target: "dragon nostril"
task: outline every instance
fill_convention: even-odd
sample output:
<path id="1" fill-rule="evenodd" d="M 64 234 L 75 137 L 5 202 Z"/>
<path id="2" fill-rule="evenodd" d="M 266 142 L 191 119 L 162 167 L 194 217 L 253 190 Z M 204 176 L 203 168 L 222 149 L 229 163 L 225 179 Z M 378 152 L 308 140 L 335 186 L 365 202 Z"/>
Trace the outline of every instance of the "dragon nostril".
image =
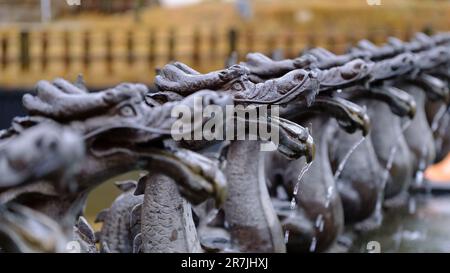
<path id="1" fill-rule="evenodd" d="M 113 101 L 115 96 L 113 91 L 111 90 L 107 91 L 104 94 L 104 100 L 108 102 Z"/>
<path id="2" fill-rule="evenodd" d="M 218 101 L 216 101 L 216 98 L 208 96 L 205 96 L 203 102 L 204 106 L 206 106 L 214 104 L 214 105 L 217 104 Z"/>
<path id="3" fill-rule="evenodd" d="M 306 76 L 311 77 L 309 74 L 311 73 L 306 74 L 300 73 L 299 73 L 295 76 L 296 80 L 301 81 L 303 81 L 304 80 Z"/>
<path id="4" fill-rule="evenodd" d="M 41 148 L 43 144 L 43 139 L 41 138 L 37 138 L 35 141 L 35 145 L 37 148 Z"/>
<path id="5" fill-rule="evenodd" d="M 48 148 L 50 149 L 48 150 L 55 151 L 58 147 L 58 142 L 56 140 L 52 140 L 49 144 Z"/>
<path id="6" fill-rule="evenodd" d="M 318 74 L 317 71 L 312 71 L 308 73 L 308 77 L 311 79 L 316 79 L 318 78 Z"/>

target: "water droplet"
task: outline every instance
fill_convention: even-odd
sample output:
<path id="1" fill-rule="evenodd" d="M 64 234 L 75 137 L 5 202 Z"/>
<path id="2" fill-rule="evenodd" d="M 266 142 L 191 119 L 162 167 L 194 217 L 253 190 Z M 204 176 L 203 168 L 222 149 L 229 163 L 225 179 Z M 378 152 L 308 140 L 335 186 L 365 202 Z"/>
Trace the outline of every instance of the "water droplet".
<path id="1" fill-rule="evenodd" d="M 317 243 L 317 239 L 318 238 L 314 237 L 311 242 L 311 244 L 309 250 L 310 252 L 314 252 L 316 251 Z"/>
<path id="2" fill-rule="evenodd" d="M 300 184 L 304 176 L 307 172 L 311 166 L 312 165 L 312 161 L 311 163 L 306 164 L 302 169 L 299 174 L 296 185 L 295 185 L 293 193 L 295 197 L 297 195 L 300 187 Z"/>
<path id="3" fill-rule="evenodd" d="M 447 112 L 447 107 L 446 105 L 442 105 L 439 109 L 437 113 L 435 115 L 433 119 L 431 127 L 433 134 L 438 130 L 440 126 L 440 122 Z"/>
<path id="4" fill-rule="evenodd" d="M 327 189 L 327 198 L 329 199 L 331 198 L 333 194 L 334 188 L 333 186 L 329 186 Z"/>
<path id="5" fill-rule="evenodd" d="M 415 184 L 416 186 L 420 186 L 423 185 L 424 177 L 424 172 L 421 170 L 420 170 L 416 173 L 415 180 Z"/>
<path id="6" fill-rule="evenodd" d="M 324 228 L 324 221 L 322 213 L 321 215 L 320 213 L 316 219 L 315 225 L 319 230 L 319 232 L 323 232 Z"/>
<path id="7" fill-rule="evenodd" d="M 415 213 L 417 209 L 416 199 L 413 197 L 412 197 L 409 199 L 408 210 L 410 214 L 415 214 Z"/>
<path id="8" fill-rule="evenodd" d="M 294 196 L 291 200 L 290 205 L 290 209 L 293 210 L 296 208 L 296 200 Z"/>
<path id="9" fill-rule="evenodd" d="M 450 127 L 450 107 L 447 113 L 444 117 L 439 130 L 438 130 L 436 142 L 436 148 L 437 150 L 441 150 L 443 145 L 444 137 L 447 133 L 447 132 Z"/>
<path id="10" fill-rule="evenodd" d="M 316 226 L 317 228 L 321 225 L 320 224 L 323 220 L 323 215 L 321 214 L 319 214 L 316 219 Z"/>
<path id="11" fill-rule="evenodd" d="M 289 240 L 289 230 L 286 230 L 284 236 L 284 240 L 285 244 L 287 244 Z"/>
<path id="12" fill-rule="evenodd" d="M 333 195 L 334 188 L 333 186 L 329 186 L 327 189 L 326 199 L 325 206 L 327 208 L 329 208 L 331 200 L 331 198 Z"/>
<path id="13" fill-rule="evenodd" d="M 209 223 L 215 219 L 219 212 L 219 210 L 215 208 L 211 210 L 207 215 L 206 219 L 206 223 Z"/>

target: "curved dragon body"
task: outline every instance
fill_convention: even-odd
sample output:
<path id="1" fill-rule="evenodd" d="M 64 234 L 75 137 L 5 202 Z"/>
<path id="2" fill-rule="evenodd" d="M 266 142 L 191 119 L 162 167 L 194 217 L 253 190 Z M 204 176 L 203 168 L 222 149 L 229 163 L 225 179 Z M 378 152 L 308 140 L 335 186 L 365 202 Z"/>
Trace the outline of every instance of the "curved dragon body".
<path id="1" fill-rule="evenodd" d="M 125 181 L 117 184 L 123 192 L 114 201 L 111 207 L 100 212 L 96 218 L 96 222 L 102 222 L 102 227 L 96 238 L 99 242 L 101 252 L 116 253 L 130 253 L 137 252 L 140 246 L 138 235 L 141 233 L 140 228 L 140 207 L 143 201 L 143 195 L 135 196 L 134 193 L 135 192 L 137 183 L 134 181 Z"/>

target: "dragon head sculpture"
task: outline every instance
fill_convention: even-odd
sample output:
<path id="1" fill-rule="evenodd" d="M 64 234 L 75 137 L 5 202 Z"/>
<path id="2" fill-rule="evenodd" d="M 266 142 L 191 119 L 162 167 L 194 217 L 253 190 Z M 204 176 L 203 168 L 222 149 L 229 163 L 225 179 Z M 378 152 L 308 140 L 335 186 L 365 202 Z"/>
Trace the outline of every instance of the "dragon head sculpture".
<path id="1" fill-rule="evenodd" d="M 2 176 L 0 183 L 0 193 L 10 189 L 41 180 L 58 181 L 57 187 L 66 190 L 73 190 L 72 176 L 77 173 L 81 167 L 81 163 L 85 155 L 85 149 L 82 137 L 75 131 L 69 128 L 65 128 L 53 123 L 46 123 L 27 129 L 22 129 L 18 123 L 14 123 L 14 127 L 16 131 L 17 135 L 13 134 L 12 130 L 7 130 L 3 131 L 3 137 L 0 137 L 0 172 Z"/>
<path id="2" fill-rule="evenodd" d="M 31 116 L 23 119 L 22 125 L 32 126 L 38 123 L 57 122 L 83 134 L 87 152 L 87 157 L 76 179 L 81 192 L 86 192 L 105 180 L 121 173 L 137 169 L 160 172 L 174 178 L 180 187 L 180 191 L 192 202 L 197 203 L 212 195 L 220 202 L 226 193 L 225 180 L 215 164 L 204 157 L 170 148 L 164 143 L 164 139 L 170 138 L 172 134 L 172 125 L 180 119 L 171 112 L 177 107 L 183 107 L 189 109 L 194 115 L 196 111 L 201 111 L 201 107 L 197 109 L 198 103 L 202 106 L 212 105 L 223 107 L 232 103 L 230 96 L 225 94 L 209 91 L 198 92 L 179 101 L 160 104 L 147 94 L 148 90 L 144 85 L 136 84 L 122 84 L 117 87 L 97 92 L 88 92 L 82 85 L 70 83 L 62 79 L 57 79 L 52 82 L 42 81 L 37 84 L 37 95 L 24 95 L 23 102 L 25 107 L 29 112 Z M 196 127 L 195 122 L 191 129 L 195 131 Z"/>
<path id="3" fill-rule="evenodd" d="M 206 74 L 201 74 L 184 64 L 180 63 L 173 63 L 165 66 L 156 78 L 155 83 L 161 91 L 167 91 L 185 95 L 204 89 L 228 92 L 232 95 L 236 104 L 282 104 L 287 103 L 295 99 L 305 99 L 310 103 L 318 92 L 318 84 L 315 74 L 301 69 L 293 71 L 285 76 L 262 83 L 255 83 L 248 78 L 249 73 L 249 69 L 242 65 L 235 65 L 221 71 L 213 72 Z"/>

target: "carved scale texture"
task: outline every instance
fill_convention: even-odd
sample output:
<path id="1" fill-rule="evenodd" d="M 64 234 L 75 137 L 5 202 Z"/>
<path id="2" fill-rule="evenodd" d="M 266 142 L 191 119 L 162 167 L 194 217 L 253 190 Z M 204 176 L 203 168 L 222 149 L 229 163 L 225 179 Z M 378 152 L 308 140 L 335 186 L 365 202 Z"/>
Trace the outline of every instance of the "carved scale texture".
<path id="1" fill-rule="evenodd" d="M 282 229 L 271 203 L 267 187 L 264 179 L 260 179 L 258 172 L 258 166 L 260 158 L 260 149 L 258 141 L 236 141 L 231 144 L 228 153 L 228 163 L 225 172 L 228 183 L 228 196 L 224 207 L 226 220 L 230 226 L 232 239 L 237 248 L 244 252 L 285 252 L 285 247 L 283 237 Z"/>
<path id="2" fill-rule="evenodd" d="M 129 253 L 133 252 L 133 241 L 139 230 L 134 232 L 130 227 L 131 218 L 131 212 L 134 206 L 143 202 L 143 196 L 134 196 L 132 190 L 119 196 L 109 210 L 108 214 L 105 219 L 101 230 L 100 241 L 106 243 L 112 253 Z"/>
<path id="3" fill-rule="evenodd" d="M 142 234 L 142 251 L 146 253 L 185 253 L 200 252 L 201 249 L 192 216 L 192 210 L 190 204 L 179 194 L 177 186 L 173 180 L 166 176 L 158 174 L 150 174 L 146 183 L 144 203 L 143 203 L 141 220 L 142 224 L 141 230 Z"/>

